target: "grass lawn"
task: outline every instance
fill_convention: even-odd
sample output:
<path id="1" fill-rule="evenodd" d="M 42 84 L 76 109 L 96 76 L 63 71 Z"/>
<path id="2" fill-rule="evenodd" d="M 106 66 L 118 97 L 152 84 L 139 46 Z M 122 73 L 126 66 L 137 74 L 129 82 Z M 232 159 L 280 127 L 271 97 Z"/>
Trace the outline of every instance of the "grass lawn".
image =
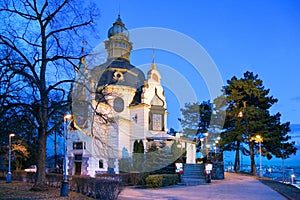
<path id="1" fill-rule="evenodd" d="M 0 180 L 0 200 L 9 199 L 20 199 L 25 200 L 34 199 L 38 199 L 57 200 L 55 199 L 64 200 L 70 199 L 73 200 L 81 200 L 83 199 L 90 200 L 94 199 L 81 194 L 74 192 L 69 191 L 69 196 L 67 197 L 60 197 L 60 188 L 55 188 L 49 187 L 47 191 L 38 192 L 32 191 L 30 191 L 32 184 L 24 182 L 18 181 L 12 181 L 12 183 L 8 183 L 7 184 L 5 180 Z"/>

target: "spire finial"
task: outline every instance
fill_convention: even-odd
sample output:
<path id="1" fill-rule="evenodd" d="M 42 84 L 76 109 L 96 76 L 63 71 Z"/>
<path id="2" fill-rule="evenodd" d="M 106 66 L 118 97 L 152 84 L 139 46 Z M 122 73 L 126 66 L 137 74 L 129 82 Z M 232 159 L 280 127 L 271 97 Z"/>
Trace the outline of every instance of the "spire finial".
<path id="1" fill-rule="evenodd" d="M 151 68 L 152 70 L 156 70 L 155 59 L 155 49 L 156 48 L 152 47 L 152 52 L 153 50 L 152 57 L 152 63 Z"/>

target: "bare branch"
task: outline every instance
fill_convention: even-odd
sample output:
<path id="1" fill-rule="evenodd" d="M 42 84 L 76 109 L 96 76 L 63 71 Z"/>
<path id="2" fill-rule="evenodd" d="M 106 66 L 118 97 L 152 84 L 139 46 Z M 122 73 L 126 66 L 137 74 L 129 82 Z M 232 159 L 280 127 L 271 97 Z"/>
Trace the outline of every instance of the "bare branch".
<path id="1" fill-rule="evenodd" d="M 75 29 L 81 27 L 86 26 L 92 23 L 94 21 L 91 20 L 78 24 L 72 26 L 66 27 L 52 31 L 46 35 L 46 38 L 48 38 L 54 34 L 57 33 L 66 31 Z"/>
<path id="2" fill-rule="evenodd" d="M 44 26 L 46 27 L 51 21 L 56 14 L 70 1 L 68 0 L 64 0 L 64 1 L 60 6 L 59 5 L 55 11 L 42 20 L 43 23 L 44 21 Z M 48 6 L 48 2 L 47 0 L 42 10 L 43 12 L 41 12 L 41 15 L 44 11 L 47 6 Z"/>
<path id="3" fill-rule="evenodd" d="M 48 93 L 53 89 L 58 89 L 56 87 L 60 85 L 60 84 L 67 83 L 72 83 L 75 81 L 73 80 L 62 80 L 58 82 L 53 85 L 50 85 L 47 90 L 47 94 Z"/>
<path id="4" fill-rule="evenodd" d="M 37 20 L 36 16 L 28 14 L 29 13 L 24 13 L 20 11 L 17 9 L 15 4 L 14 1 L 12 1 L 13 5 L 12 4 L 13 8 L 14 9 L 10 9 L 8 6 L 4 8 L 0 8 L 0 12 L 7 12 L 16 14 L 28 20 Z"/>
<path id="5" fill-rule="evenodd" d="M 39 86 L 38 81 L 39 80 L 38 76 L 35 71 L 33 66 L 32 66 L 30 61 L 29 60 L 21 50 L 16 47 L 13 41 L 9 38 L 5 36 L 1 35 L 0 36 L 0 45 L 1 43 L 5 45 L 9 48 L 17 53 L 26 63 L 25 65 L 26 65 L 30 68 L 32 73 L 34 76 L 35 77 L 31 79 L 38 85 L 36 86 Z M 27 73 L 19 72 L 20 74 L 24 75 Z"/>

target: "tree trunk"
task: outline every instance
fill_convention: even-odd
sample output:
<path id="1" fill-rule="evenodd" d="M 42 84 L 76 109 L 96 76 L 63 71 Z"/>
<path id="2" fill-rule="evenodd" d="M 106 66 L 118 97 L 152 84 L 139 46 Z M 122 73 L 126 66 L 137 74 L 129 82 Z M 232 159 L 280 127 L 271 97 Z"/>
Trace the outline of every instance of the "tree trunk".
<path id="1" fill-rule="evenodd" d="M 47 45 L 46 32 L 46 28 L 40 20 L 41 36 L 41 42 L 42 46 L 41 51 L 42 62 L 41 62 L 39 87 L 41 100 L 40 111 L 40 117 L 38 136 L 38 153 L 39 157 L 37 160 L 37 171 L 35 184 L 33 188 L 34 189 L 41 190 L 45 187 L 46 179 L 46 141 L 47 137 L 48 119 L 48 103 L 49 103 L 46 83 L 46 79 L 47 57 L 47 48 L 46 50 Z"/>
<path id="2" fill-rule="evenodd" d="M 240 150 L 240 141 L 237 141 L 237 145 L 235 157 L 234 170 L 236 172 L 240 172 L 240 158 L 239 154 Z"/>
<path id="3" fill-rule="evenodd" d="M 56 170 L 57 166 L 57 132 L 55 129 L 54 136 L 54 167 Z"/>
<path id="4" fill-rule="evenodd" d="M 46 170 L 46 132 L 45 128 L 43 128 L 39 127 L 39 134 L 38 139 L 39 137 L 38 144 L 38 153 L 39 157 L 37 160 L 37 168 L 35 184 L 33 187 L 34 190 L 43 190 L 41 189 L 45 186 L 46 178 L 45 174 Z"/>
<path id="5" fill-rule="evenodd" d="M 256 175 L 256 168 L 254 156 L 255 156 L 254 151 L 254 145 L 253 141 L 250 141 L 249 144 L 250 153 L 251 167 L 251 173 L 254 175 Z"/>

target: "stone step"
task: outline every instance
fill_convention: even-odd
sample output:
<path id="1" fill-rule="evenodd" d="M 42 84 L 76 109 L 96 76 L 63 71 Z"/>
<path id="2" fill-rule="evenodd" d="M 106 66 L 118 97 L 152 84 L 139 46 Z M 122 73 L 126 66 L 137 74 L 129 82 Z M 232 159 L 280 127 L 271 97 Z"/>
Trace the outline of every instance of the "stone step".
<path id="1" fill-rule="evenodd" d="M 184 164 L 184 167 L 187 168 L 203 168 L 203 165 L 197 164 Z"/>
<path id="2" fill-rule="evenodd" d="M 206 184 L 204 172 L 204 167 L 203 165 L 195 164 L 185 164 L 183 174 L 181 179 L 183 184 L 188 185 L 195 185 Z"/>
<path id="3" fill-rule="evenodd" d="M 183 184 L 188 186 L 199 185 L 207 184 L 205 178 L 200 178 L 202 179 L 198 178 L 188 178 L 182 177 L 181 182 Z"/>
<path id="4" fill-rule="evenodd" d="M 180 178 L 187 179 L 196 179 L 194 180 L 199 179 L 200 180 L 201 179 L 205 179 L 205 177 L 203 176 L 187 176 L 189 177 L 184 176 Z"/>
<path id="5" fill-rule="evenodd" d="M 200 174 L 200 175 L 205 173 L 201 171 L 184 171 L 182 172 L 186 175 L 190 174 L 194 175 L 195 174 Z"/>
<path id="6" fill-rule="evenodd" d="M 188 177 L 198 178 L 196 177 L 201 178 L 205 177 L 205 176 L 201 174 L 185 174 L 181 176 L 189 178 Z"/>
<path id="7" fill-rule="evenodd" d="M 204 172 L 201 170 L 202 171 L 198 170 L 184 170 L 185 173 L 198 173 L 202 174 Z"/>

